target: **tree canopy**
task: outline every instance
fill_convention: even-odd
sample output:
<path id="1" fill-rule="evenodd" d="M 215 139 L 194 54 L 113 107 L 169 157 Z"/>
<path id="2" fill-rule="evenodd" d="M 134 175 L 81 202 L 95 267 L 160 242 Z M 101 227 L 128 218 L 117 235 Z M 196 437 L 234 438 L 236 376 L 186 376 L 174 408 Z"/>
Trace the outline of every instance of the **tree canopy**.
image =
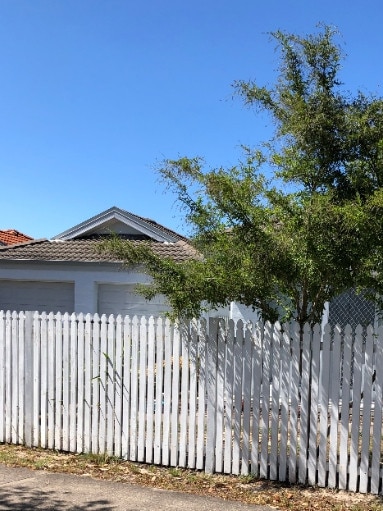
<path id="1" fill-rule="evenodd" d="M 232 168 L 209 169 L 201 157 L 185 157 L 163 160 L 158 171 L 176 195 L 192 232 L 191 241 L 202 257 L 180 263 L 157 257 L 145 243 L 139 246 L 116 240 L 111 241 L 107 248 L 123 257 L 127 263 L 143 263 L 154 281 L 151 286 L 141 286 L 140 292 L 149 299 L 158 293 L 166 295 L 175 315 L 188 317 L 201 315 L 205 303 L 217 307 L 236 301 L 259 310 L 265 320 L 281 320 L 296 319 L 300 324 L 320 322 L 325 303 L 351 287 L 376 302 L 382 309 L 383 283 L 383 99 L 372 94 L 350 93 L 344 90 L 339 77 L 343 54 L 336 42 L 337 32 L 329 26 L 322 26 L 313 34 L 301 36 L 280 31 L 272 33 L 281 57 L 279 75 L 273 88 L 240 80 L 232 86 L 246 105 L 269 114 L 275 127 L 272 139 L 255 148 L 243 147 L 243 158 Z"/>

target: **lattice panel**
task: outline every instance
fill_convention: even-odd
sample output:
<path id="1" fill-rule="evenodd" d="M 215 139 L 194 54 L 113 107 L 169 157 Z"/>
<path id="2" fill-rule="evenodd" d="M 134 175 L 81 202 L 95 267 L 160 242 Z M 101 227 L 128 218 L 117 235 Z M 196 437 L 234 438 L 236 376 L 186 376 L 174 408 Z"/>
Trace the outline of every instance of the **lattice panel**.
<path id="1" fill-rule="evenodd" d="M 359 323 L 363 326 L 373 325 L 375 317 L 375 305 L 370 301 L 365 299 L 362 295 L 358 295 L 352 290 L 347 292 L 332 300 L 329 307 L 329 323 L 332 325 L 338 324 L 343 328 L 349 323 L 354 329 Z"/>

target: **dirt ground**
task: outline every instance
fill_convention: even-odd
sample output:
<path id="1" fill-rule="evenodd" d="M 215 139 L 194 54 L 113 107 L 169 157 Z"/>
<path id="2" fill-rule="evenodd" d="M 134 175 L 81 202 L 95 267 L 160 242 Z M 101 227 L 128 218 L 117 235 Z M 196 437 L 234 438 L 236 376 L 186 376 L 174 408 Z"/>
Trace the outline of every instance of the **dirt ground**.
<path id="1" fill-rule="evenodd" d="M 72 454 L 5 444 L 0 444 L 0 463 L 10 466 L 19 466 L 54 472 L 69 473 L 101 479 L 105 479 L 185 492 L 212 496 L 241 502 L 272 506 L 277 510 L 308 511 L 320 510 L 325 511 L 383 511 L 383 497 L 340 491 L 289 485 L 257 479 L 251 476 L 208 475 L 202 472 L 173 468 L 166 468 L 123 461 L 105 456 L 82 454 Z"/>

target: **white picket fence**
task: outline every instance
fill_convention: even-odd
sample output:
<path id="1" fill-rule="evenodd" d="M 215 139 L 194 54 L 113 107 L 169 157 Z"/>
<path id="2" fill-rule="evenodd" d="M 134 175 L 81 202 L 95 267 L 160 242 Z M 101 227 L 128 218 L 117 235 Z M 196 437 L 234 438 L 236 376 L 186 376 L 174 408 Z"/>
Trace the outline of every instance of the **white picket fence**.
<path id="1" fill-rule="evenodd" d="M 357 328 L 355 333 L 348 327 L 344 331 L 306 327 L 301 345 L 298 325 L 245 325 L 217 319 L 192 323 L 178 328 L 165 319 L 117 317 L 6 312 L 0 311 L 0 442 L 22 444 L 72 452 L 106 453 L 129 460 L 167 466 L 176 466 L 228 474 L 249 474 L 274 480 L 305 483 L 377 494 L 382 492 L 382 432 L 383 330 Z"/>

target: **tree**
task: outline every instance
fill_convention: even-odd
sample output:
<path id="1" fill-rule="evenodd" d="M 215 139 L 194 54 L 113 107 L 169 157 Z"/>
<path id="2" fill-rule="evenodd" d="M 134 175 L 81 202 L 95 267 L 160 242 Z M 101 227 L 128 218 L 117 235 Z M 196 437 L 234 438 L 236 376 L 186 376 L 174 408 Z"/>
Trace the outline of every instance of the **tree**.
<path id="1" fill-rule="evenodd" d="M 176 316 L 199 316 L 207 302 L 212 307 L 223 306 L 234 300 L 260 310 L 262 317 L 271 321 L 295 319 L 303 326 L 307 322 L 313 324 L 321 320 L 325 302 L 353 287 L 382 307 L 383 285 L 383 99 L 372 95 L 367 96 L 359 92 L 355 95 L 342 91 L 339 75 L 343 51 L 335 44 L 336 32 L 326 25 L 315 33 L 304 37 L 279 31 L 271 33 L 281 54 L 280 72 L 275 87 L 268 88 L 253 82 L 239 81 L 234 84 L 235 91 L 246 105 L 268 112 L 276 126 L 273 138 L 258 148 L 243 148 L 243 159 L 233 168 L 207 169 L 202 158 L 179 158 L 162 162 L 159 171 L 167 184 L 176 194 L 191 230 L 191 240 L 201 257 L 181 263 L 157 257 L 148 245 L 137 246 L 116 240 L 111 241 L 106 247 L 130 263 L 143 263 L 153 279 L 152 286 L 142 286 L 140 291 L 149 299 L 159 292 L 166 295 Z"/>

